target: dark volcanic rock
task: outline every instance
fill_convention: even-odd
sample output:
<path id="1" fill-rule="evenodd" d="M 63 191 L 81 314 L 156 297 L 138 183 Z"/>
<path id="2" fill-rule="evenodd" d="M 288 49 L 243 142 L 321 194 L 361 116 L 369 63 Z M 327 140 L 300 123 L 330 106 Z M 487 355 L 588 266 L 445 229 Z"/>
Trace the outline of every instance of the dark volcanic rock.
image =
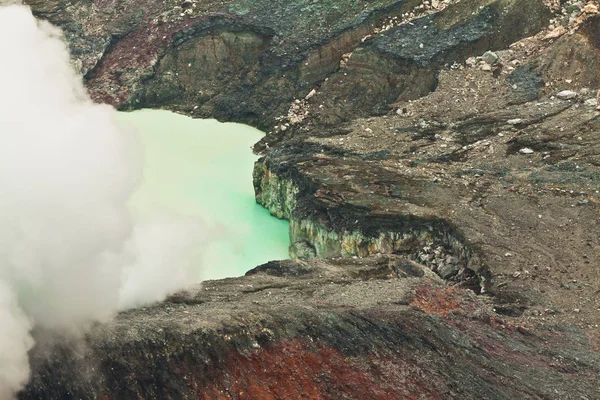
<path id="1" fill-rule="evenodd" d="M 540 1 L 518 0 L 476 1 L 472 0 L 453 4 L 440 13 L 430 15 L 396 27 L 367 42 L 355 50 L 346 67 L 334 75 L 323 87 L 319 95 L 319 101 L 325 106 L 319 114 L 320 122 L 334 124 L 354 117 L 388 113 L 390 104 L 398 101 L 419 98 L 434 90 L 437 84 L 437 75 L 442 66 L 464 61 L 469 56 L 481 54 L 485 51 L 504 48 L 514 41 L 538 32 L 547 22 L 550 14 Z"/>
<path id="2" fill-rule="evenodd" d="M 276 3 L 266 1 L 220 2 L 205 2 L 184 10 L 178 3 L 167 4 L 153 0 L 127 2 L 114 0 L 110 6 L 101 2 L 49 3 L 30 1 L 35 13 L 62 26 L 70 42 L 73 55 L 79 63 L 93 98 L 123 108 L 159 107 L 175 109 L 200 117 L 215 117 L 222 120 L 246 122 L 265 129 L 272 127 L 276 117 L 286 114 L 291 100 L 305 97 L 314 87 L 324 85 L 319 100 L 326 108 L 316 116 L 323 122 L 346 120 L 350 116 L 386 113 L 388 105 L 399 99 L 417 98 L 435 89 L 437 72 L 444 63 L 458 61 L 489 48 L 501 48 L 522 37 L 537 32 L 549 16 L 539 1 L 502 0 L 490 1 L 463 1 L 443 11 L 394 28 L 358 47 L 362 38 L 369 36 L 384 19 L 399 15 L 411 8 L 416 2 L 406 0 L 350 1 L 303 1 Z M 340 70 L 341 56 L 355 50 L 346 67 Z"/>
<path id="3" fill-rule="evenodd" d="M 262 0 L 228 1 L 211 1 L 196 3 L 184 10 L 178 2 L 157 0 L 80 2 L 54 1 L 52 8 L 45 2 L 29 1 L 35 12 L 64 28 L 74 56 L 79 61 L 92 97 L 120 108 L 163 107 L 186 112 L 199 117 L 214 117 L 225 120 L 246 122 L 266 129 L 272 125 L 275 117 L 286 113 L 289 104 L 295 97 L 304 97 L 316 83 L 338 69 L 341 56 L 355 47 L 385 17 L 402 13 L 414 1 L 398 0 L 356 1 L 352 0 L 315 2 L 310 0 L 277 2 Z"/>
<path id="4" fill-rule="evenodd" d="M 290 102 L 295 98 L 305 96 L 315 84 L 337 69 L 341 55 L 352 49 L 363 35 L 368 33 L 383 15 L 400 12 L 405 1 L 381 0 L 369 3 L 349 1 L 322 2 L 300 1 L 273 4 L 267 1 L 252 1 L 240 2 L 230 7 L 227 14 L 201 19 L 175 35 L 173 45 L 156 65 L 152 77 L 144 82 L 144 87 L 127 103 L 135 107 L 166 105 L 185 110 L 197 109 L 194 114 L 250 123 L 267 129 L 275 117 L 286 113 Z"/>
<path id="5" fill-rule="evenodd" d="M 493 316 L 487 306 L 468 292 L 445 288 L 437 278 L 425 269 L 400 258 L 382 256 L 371 259 L 328 262 L 314 260 L 308 263 L 299 261 L 260 267 L 242 278 L 206 282 L 196 290 L 178 295 L 163 304 L 121 314 L 114 322 L 95 327 L 77 349 L 67 340 L 46 351 L 39 350 L 32 355 L 34 362 L 39 363 L 31 383 L 19 399 L 93 398 L 116 399 L 173 399 L 177 398 L 230 399 L 374 399 L 437 398 L 452 399 L 579 398 L 599 395 L 600 356 L 589 351 L 589 343 L 581 331 L 513 326 Z M 298 278 L 289 280 L 286 270 Z"/>
<path id="6" fill-rule="evenodd" d="M 600 222 L 597 209 L 600 186 L 600 122 L 598 109 L 547 97 L 520 105 L 514 105 L 514 89 L 503 79 L 473 68 L 468 71 L 454 70 L 444 71 L 437 91 L 417 101 L 396 104 L 407 114 L 356 120 L 328 133 L 326 129 L 295 131 L 293 140 L 285 140 L 256 164 L 255 179 L 257 200 L 277 216 L 291 219 L 291 241 L 307 242 L 321 257 L 362 256 L 375 253 L 404 254 L 421 262 L 443 276 L 479 289 L 473 280 L 477 276 L 486 290 L 521 294 L 507 301 L 517 308 L 545 309 L 559 307 L 574 321 L 577 317 L 568 310 L 583 309 L 592 324 L 597 323 L 594 270 L 589 260 L 600 256 L 600 243 L 596 234 Z M 563 291 L 568 282 L 586 282 L 576 286 L 583 291 L 576 298 Z M 498 287 L 488 287 L 490 270 Z M 477 92 L 477 102 L 470 97 Z M 371 154 L 382 154 L 374 160 Z"/>
<path id="7" fill-rule="evenodd" d="M 521 104 L 538 99 L 541 94 L 544 84 L 541 72 L 533 65 L 529 64 L 518 68 L 505 78 L 513 90 L 511 103 L 516 104 Z"/>

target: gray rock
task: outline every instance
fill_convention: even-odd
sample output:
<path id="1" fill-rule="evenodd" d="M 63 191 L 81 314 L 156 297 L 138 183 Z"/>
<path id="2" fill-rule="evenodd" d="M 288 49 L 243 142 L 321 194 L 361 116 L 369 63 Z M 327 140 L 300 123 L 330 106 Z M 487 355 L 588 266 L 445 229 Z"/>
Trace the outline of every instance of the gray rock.
<path id="1" fill-rule="evenodd" d="M 531 64 L 527 64 L 516 69 L 516 70 L 506 77 L 506 82 L 510 84 L 512 88 L 511 93 L 512 103 L 517 104 L 521 104 L 538 99 L 541 91 L 544 85 L 540 70 Z"/>
<path id="2" fill-rule="evenodd" d="M 333 74 L 320 90 L 325 108 L 317 114 L 320 121 L 328 125 L 334 125 L 346 120 L 374 113 L 380 114 L 387 113 L 390 104 L 424 96 L 437 88 L 437 76 L 442 65 L 463 62 L 470 56 L 479 52 L 484 42 L 488 49 L 501 49 L 522 38 L 537 33 L 542 26 L 546 26 L 549 15 L 540 1 L 524 0 L 495 0 L 480 8 L 481 1 L 455 2 L 440 12 L 412 20 L 410 24 L 401 24 L 370 40 L 363 43 L 354 51 L 346 69 Z M 493 68 L 484 62 L 483 69 L 493 73 Z M 350 91 L 341 90 L 340 86 L 346 86 L 354 88 Z"/>
<path id="3" fill-rule="evenodd" d="M 447 254 L 445 261 L 450 264 L 457 264 L 459 261 L 459 259 L 455 256 L 449 254 L 448 256 Z"/>
<path id="4" fill-rule="evenodd" d="M 460 267 L 458 266 L 453 264 L 449 264 L 440 269 L 439 274 L 443 279 L 448 279 L 454 276 L 459 273 Z"/>
<path id="5" fill-rule="evenodd" d="M 491 51 L 486 51 L 481 57 L 481 59 L 485 62 L 489 64 L 495 64 L 499 59 L 498 55 L 495 53 Z"/>
<path id="6" fill-rule="evenodd" d="M 570 90 L 563 90 L 556 95 L 559 99 L 564 100 L 568 100 L 576 98 L 578 95 L 579 94 L 575 92 Z"/>
<path id="7" fill-rule="evenodd" d="M 530 154 L 534 153 L 534 150 L 533 150 L 529 148 L 523 148 L 519 150 L 520 153 L 525 154 Z"/>
<path id="8" fill-rule="evenodd" d="M 594 98 L 590 98 L 590 99 L 585 100 L 584 104 L 585 106 L 594 107 L 598 106 L 598 99 Z"/>

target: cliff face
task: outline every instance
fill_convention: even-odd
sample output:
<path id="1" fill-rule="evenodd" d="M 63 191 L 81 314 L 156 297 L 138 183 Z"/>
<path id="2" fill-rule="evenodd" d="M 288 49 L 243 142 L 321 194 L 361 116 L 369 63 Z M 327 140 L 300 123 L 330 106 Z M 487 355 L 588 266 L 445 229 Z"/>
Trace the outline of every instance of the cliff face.
<path id="1" fill-rule="evenodd" d="M 274 262 L 258 267 L 243 278 L 202 284 L 155 306 L 124 313 L 111 323 L 97 326 L 81 341 L 69 339 L 33 351 L 34 377 L 20 398 L 340 398 L 575 399 L 599 397 L 598 273 L 595 260 L 599 259 L 600 123 L 596 94 L 600 84 L 599 17 L 593 7 L 583 10 L 571 3 L 551 11 L 540 1 L 522 0 L 402 1 L 182 1 L 29 1 L 36 14 L 65 28 L 74 58 L 93 97 L 121 108 L 162 107 L 196 116 L 251 123 L 269 132 L 254 149 L 263 155 L 254 170 L 255 199 L 277 217 L 290 219 L 291 255 L 305 260 Z"/>
<path id="2" fill-rule="evenodd" d="M 408 0 L 344 1 L 300 1 L 277 4 L 265 0 L 184 2 L 178 1 L 136 0 L 82 1 L 29 2 L 36 14 L 58 24 L 65 30 L 93 98 L 126 109 L 148 107 L 166 107 L 198 116 L 250 123 L 268 129 L 275 117 L 285 112 L 290 101 L 299 96 L 305 96 L 313 86 L 338 69 L 341 55 L 350 51 L 385 18 L 405 12 L 417 2 Z"/>
<path id="3" fill-rule="evenodd" d="M 539 31 L 550 15 L 539 1 L 488 1 L 454 6 L 446 18 L 434 13 L 413 23 L 395 26 L 410 14 L 428 14 L 436 9 L 419 8 L 421 3 L 415 0 L 341 1 L 301 1 L 278 4 L 262 0 L 188 2 L 144 0 L 80 1 L 70 2 L 56 0 L 51 2 L 28 1 L 36 14 L 61 26 L 67 34 L 73 53 L 93 98 L 126 109 L 149 107 L 170 108 L 197 116 L 249 123 L 269 130 L 279 115 L 285 115 L 292 100 L 305 97 L 313 88 L 322 86 L 328 101 L 319 114 L 324 121 L 335 123 L 353 116 L 386 112 L 388 104 L 400 98 L 418 98 L 435 88 L 437 72 L 444 63 L 459 61 L 482 50 L 501 48 L 524 36 Z M 354 54 L 342 69 L 340 62 L 343 54 Z M 387 28 L 389 33 L 362 41 Z M 475 15 L 469 13 L 480 6 Z"/>

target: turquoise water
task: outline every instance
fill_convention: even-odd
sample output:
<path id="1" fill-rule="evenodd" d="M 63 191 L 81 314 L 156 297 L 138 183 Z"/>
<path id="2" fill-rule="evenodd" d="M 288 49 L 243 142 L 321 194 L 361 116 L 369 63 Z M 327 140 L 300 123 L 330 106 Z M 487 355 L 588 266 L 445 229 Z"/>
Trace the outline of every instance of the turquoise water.
<path id="1" fill-rule="evenodd" d="M 252 168 L 256 158 L 249 148 L 262 137 L 263 133 L 245 125 L 195 119 L 160 110 L 142 110 L 129 113 L 119 113 L 119 119 L 128 122 L 137 128 L 144 150 L 143 183 L 130 201 L 130 206 L 135 219 L 140 220 L 165 211 L 201 219 L 207 230 L 206 248 L 199 263 L 201 279 L 217 279 L 241 275 L 250 269 L 267 261 L 288 258 L 289 236 L 289 226 L 287 222 L 274 218 L 263 208 L 255 203 L 252 181 Z"/>

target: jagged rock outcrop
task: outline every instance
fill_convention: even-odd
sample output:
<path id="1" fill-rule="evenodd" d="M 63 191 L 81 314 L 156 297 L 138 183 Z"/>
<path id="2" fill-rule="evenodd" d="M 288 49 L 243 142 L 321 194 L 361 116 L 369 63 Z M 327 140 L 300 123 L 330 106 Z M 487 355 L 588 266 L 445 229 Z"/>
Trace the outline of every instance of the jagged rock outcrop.
<path id="1" fill-rule="evenodd" d="M 380 165 L 379 159 L 389 158 L 386 153 L 361 155 L 349 153 L 332 153 L 330 147 L 289 143 L 280 147 L 258 162 L 254 174 L 254 182 L 257 201 L 271 211 L 273 215 L 290 220 L 291 256 L 298 256 L 297 248 L 312 249 L 307 255 L 326 258 L 359 256 L 363 257 L 373 254 L 404 254 L 425 263 L 435 261 L 434 270 L 467 284 L 480 291 L 490 278 L 489 271 L 483 267 L 477 256 L 446 219 L 438 217 L 423 204 L 440 197 L 438 186 L 422 180 L 417 180 Z M 433 259 L 424 259 L 423 248 L 439 248 L 441 252 Z"/>
<path id="2" fill-rule="evenodd" d="M 477 263 L 454 265 L 443 273 L 446 278 L 461 280 L 460 270 L 475 265 L 473 272 L 492 271 L 497 285 L 492 290 L 504 304 L 498 307 L 512 314 L 530 313 L 541 318 L 547 310 L 561 309 L 565 314 L 578 309 L 577 315 L 564 316 L 572 321 L 581 318 L 593 325 L 597 322 L 596 278 L 591 260 L 600 257 L 597 234 L 600 175 L 598 156 L 600 141 L 600 112 L 593 103 L 597 92 L 583 87 L 575 100 L 562 100 L 552 97 L 552 88 L 538 88 L 540 99 L 520 104 L 513 97 L 520 89 L 511 78 L 513 73 L 508 67 L 497 77 L 476 67 L 443 70 L 437 91 L 416 101 L 396 103 L 397 113 L 381 118 L 358 119 L 333 129 L 310 129 L 296 131 L 258 162 L 255 179 L 258 201 L 279 215 L 282 208 L 294 227 L 301 225 L 327 227 L 309 236 L 292 229 L 303 247 L 314 246 L 316 255 L 323 237 L 334 237 L 335 244 L 354 222 L 353 232 L 370 231 L 374 241 L 353 237 L 348 248 L 355 249 L 377 243 L 381 232 L 414 231 L 412 243 L 402 240 L 379 246 L 376 252 L 408 254 L 440 273 L 447 265 L 444 257 L 430 256 L 431 248 L 441 246 L 440 253 L 462 261 L 476 256 Z M 502 62 L 509 66 L 512 59 L 521 59 L 517 50 L 500 52 Z M 437 217 L 446 227 L 430 228 Z M 569 295 L 570 288 L 578 288 L 578 296 Z M 538 57 L 557 49 L 551 46 Z M 439 235 L 426 236 L 419 232 L 434 232 Z M 529 44 L 524 44 L 523 51 L 530 51 Z M 359 250 L 347 255 L 361 255 Z M 459 254 L 450 249 L 461 249 Z"/>

